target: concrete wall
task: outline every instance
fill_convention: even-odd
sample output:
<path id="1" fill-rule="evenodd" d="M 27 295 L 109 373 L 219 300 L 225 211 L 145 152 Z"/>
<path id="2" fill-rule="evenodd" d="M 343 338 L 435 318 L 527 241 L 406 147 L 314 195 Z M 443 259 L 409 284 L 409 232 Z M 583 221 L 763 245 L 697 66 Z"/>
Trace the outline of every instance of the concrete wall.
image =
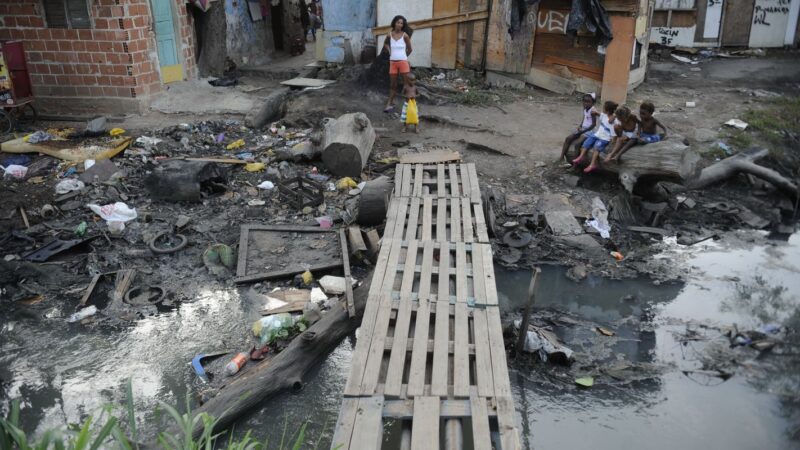
<path id="1" fill-rule="evenodd" d="M 429 19 L 433 17 L 433 0 L 409 0 L 405 1 L 389 0 L 377 0 L 377 25 L 380 26 L 390 25 L 392 18 L 397 15 L 401 15 L 411 22 L 419 20 Z M 412 37 L 413 52 L 409 58 L 410 64 L 415 67 L 431 67 L 432 28 L 415 30 Z M 385 36 L 376 36 L 378 44 L 377 50 L 379 53 Z"/>
<path id="2" fill-rule="evenodd" d="M 91 29 L 48 28 L 40 0 L 1 0 L 0 5 L 0 40 L 18 40 L 24 43 L 34 94 L 39 105 L 60 105 L 73 111 L 102 112 L 132 111 L 140 109 L 143 99 L 162 91 L 155 40 L 152 29 L 152 19 L 149 0 L 92 0 L 90 9 Z M 183 0 L 174 0 L 179 58 L 184 66 L 184 74 L 188 79 L 195 76 L 193 23 Z"/>
<path id="3" fill-rule="evenodd" d="M 374 27 L 376 23 L 376 14 L 377 2 L 374 0 L 322 0 L 324 22 L 326 30 L 341 31 L 362 31 L 368 28 Z"/>
<path id="4" fill-rule="evenodd" d="M 238 65 L 253 65 L 262 64 L 272 59 L 274 51 L 274 43 L 271 20 L 269 16 L 257 21 L 253 21 L 248 0 L 225 0 L 225 5 L 227 30 L 226 34 L 227 56 Z"/>

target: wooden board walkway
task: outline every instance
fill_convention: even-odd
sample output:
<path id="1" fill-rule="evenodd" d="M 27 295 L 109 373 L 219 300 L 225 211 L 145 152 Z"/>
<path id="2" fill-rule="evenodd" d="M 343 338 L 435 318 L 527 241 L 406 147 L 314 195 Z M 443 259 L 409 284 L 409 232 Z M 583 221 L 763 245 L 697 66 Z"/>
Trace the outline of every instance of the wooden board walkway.
<path id="1" fill-rule="evenodd" d="M 396 170 L 395 189 L 358 339 L 331 448 L 346 449 L 380 449 L 387 418 L 399 423 L 401 447 L 415 449 L 462 448 L 470 441 L 475 449 L 518 450 L 519 444 L 501 326 L 491 250 L 481 207 L 479 184 L 474 164 L 398 164 Z"/>

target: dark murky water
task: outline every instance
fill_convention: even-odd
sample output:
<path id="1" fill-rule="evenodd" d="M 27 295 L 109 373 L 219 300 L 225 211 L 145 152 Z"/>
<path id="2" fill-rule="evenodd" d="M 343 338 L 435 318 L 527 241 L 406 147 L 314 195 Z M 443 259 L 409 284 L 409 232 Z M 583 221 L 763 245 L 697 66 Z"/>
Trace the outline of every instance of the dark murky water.
<path id="1" fill-rule="evenodd" d="M 570 381 L 539 368 L 512 363 L 511 377 L 523 444 L 532 449 L 573 448 L 617 449 L 621 448 L 786 449 L 799 447 L 789 434 L 798 417 L 797 404 L 800 368 L 779 366 L 773 371 L 743 369 L 726 381 L 684 375 L 683 370 L 697 368 L 696 348 L 678 341 L 690 321 L 718 325 L 737 324 L 742 329 L 768 322 L 785 322 L 800 318 L 800 235 L 786 243 L 774 242 L 749 248 L 724 248 L 712 243 L 690 249 L 665 251 L 664 257 L 674 259 L 675 264 L 694 269 L 688 283 L 655 285 L 643 280 L 611 281 L 590 277 L 578 284 L 565 278 L 563 268 L 545 267 L 537 291 L 537 309 L 562 312 L 579 323 L 555 330 L 577 353 L 579 367 L 583 358 L 592 359 L 593 368 L 624 361 L 657 367 L 657 373 L 629 383 L 604 383 L 601 376 L 593 389 L 577 390 Z M 157 400 L 179 404 L 200 385 L 187 362 L 198 352 L 247 347 L 249 326 L 258 316 L 259 305 L 251 305 L 235 291 L 199 290 L 196 302 L 181 305 L 178 310 L 142 320 L 127 328 L 86 330 L 58 319 L 36 320 L 18 313 L 0 312 L 0 371 L 2 408 L 14 397 L 23 399 L 25 428 L 34 431 L 77 419 L 105 403 L 122 403 L 125 380 L 132 376 L 140 427 L 152 427 Z M 276 397 L 237 425 L 237 434 L 248 428 L 277 444 L 287 422 L 289 434 L 305 421 L 309 421 L 309 437 L 325 436 L 319 448 L 327 447 L 349 368 L 354 339 L 348 337 L 315 372 L 301 392 Z M 518 308 L 525 297 L 530 274 L 497 272 L 503 308 Z M 605 326 L 617 332 L 610 344 L 598 343 L 597 333 L 584 323 Z"/>

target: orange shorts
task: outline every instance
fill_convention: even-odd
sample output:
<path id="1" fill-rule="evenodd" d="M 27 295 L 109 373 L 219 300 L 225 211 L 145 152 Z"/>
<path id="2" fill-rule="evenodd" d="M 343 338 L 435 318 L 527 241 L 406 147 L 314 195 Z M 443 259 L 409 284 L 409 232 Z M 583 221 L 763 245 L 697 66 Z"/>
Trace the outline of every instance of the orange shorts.
<path id="1" fill-rule="evenodd" d="M 389 74 L 391 75 L 402 74 L 406 74 L 410 72 L 410 66 L 407 60 L 402 60 L 400 61 L 390 61 Z"/>

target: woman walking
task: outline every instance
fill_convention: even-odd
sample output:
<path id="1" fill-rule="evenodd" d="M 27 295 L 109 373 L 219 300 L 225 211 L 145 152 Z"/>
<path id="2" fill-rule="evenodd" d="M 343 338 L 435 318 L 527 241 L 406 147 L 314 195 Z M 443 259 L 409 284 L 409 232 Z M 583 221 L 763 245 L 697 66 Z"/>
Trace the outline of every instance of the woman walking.
<path id="1" fill-rule="evenodd" d="M 385 39 L 383 47 L 390 55 L 390 64 L 389 68 L 390 80 L 390 94 L 384 112 L 391 112 L 394 108 L 393 104 L 396 94 L 398 74 L 402 76 L 404 81 L 406 75 L 410 73 L 410 66 L 408 62 L 408 56 L 412 53 L 412 49 L 410 37 L 413 32 L 409 26 L 405 17 L 397 15 L 393 18 L 391 24 L 391 30 Z"/>

